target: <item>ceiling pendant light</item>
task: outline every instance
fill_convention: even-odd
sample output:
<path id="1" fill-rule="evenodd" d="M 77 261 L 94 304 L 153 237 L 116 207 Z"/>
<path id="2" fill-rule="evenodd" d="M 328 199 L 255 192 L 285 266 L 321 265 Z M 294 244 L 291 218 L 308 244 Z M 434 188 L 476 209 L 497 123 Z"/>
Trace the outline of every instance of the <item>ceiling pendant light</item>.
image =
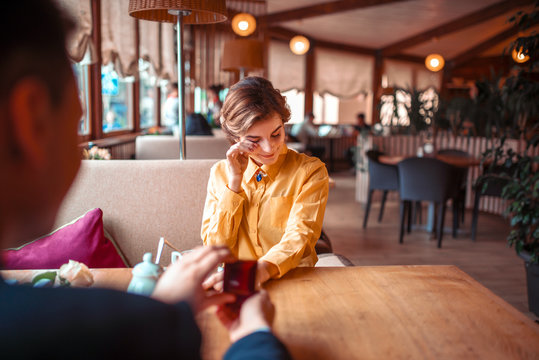
<path id="1" fill-rule="evenodd" d="M 439 71 L 443 68 L 445 64 L 445 60 L 444 59 L 441 55 L 437 54 L 431 54 L 426 57 L 425 62 L 425 66 L 426 66 L 428 70 L 435 72 Z"/>
<path id="2" fill-rule="evenodd" d="M 309 51 L 310 44 L 309 40 L 305 37 L 300 35 L 297 35 L 292 38 L 289 45 L 292 52 L 297 55 L 302 55 Z"/>
<path id="3" fill-rule="evenodd" d="M 233 17 L 231 24 L 233 30 L 237 35 L 242 36 L 249 36 L 255 31 L 256 27 L 256 20 L 251 14 L 245 13 L 239 13 Z"/>
<path id="4" fill-rule="evenodd" d="M 528 61 L 530 57 L 529 56 L 524 54 L 521 47 L 517 52 L 517 49 L 515 47 L 512 52 L 512 57 L 515 62 L 520 63 L 524 63 Z"/>

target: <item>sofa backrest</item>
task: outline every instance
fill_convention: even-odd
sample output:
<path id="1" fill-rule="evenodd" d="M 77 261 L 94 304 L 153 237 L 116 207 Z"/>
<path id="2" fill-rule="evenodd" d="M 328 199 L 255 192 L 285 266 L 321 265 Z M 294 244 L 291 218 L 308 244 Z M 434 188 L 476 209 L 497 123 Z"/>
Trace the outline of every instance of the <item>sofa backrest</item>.
<path id="1" fill-rule="evenodd" d="M 179 159 L 179 137 L 172 135 L 145 135 L 136 137 L 136 160 L 163 159 Z M 186 136 L 186 159 L 224 159 L 229 148 L 230 144 L 226 138 L 219 136 Z"/>
<path id="2" fill-rule="evenodd" d="M 56 222 L 57 226 L 70 222 L 87 211 L 97 207 L 102 209 L 105 230 L 113 237 L 132 266 L 141 261 L 144 252 L 152 252 L 155 257 L 158 240 L 162 235 L 177 248 L 183 251 L 201 245 L 200 229 L 210 169 L 217 160 L 150 160 L 144 161 L 122 160 L 101 161 L 95 160 L 84 160 L 74 183 L 61 206 Z M 162 254 L 161 264 L 168 264 L 170 257 L 170 249 Z"/>

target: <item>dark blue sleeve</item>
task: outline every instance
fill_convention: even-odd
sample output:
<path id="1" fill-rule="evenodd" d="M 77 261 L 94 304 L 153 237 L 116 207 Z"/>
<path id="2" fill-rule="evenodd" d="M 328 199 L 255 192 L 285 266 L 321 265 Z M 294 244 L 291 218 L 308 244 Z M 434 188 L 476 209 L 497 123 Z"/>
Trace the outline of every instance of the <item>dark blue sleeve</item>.
<path id="1" fill-rule="evenodd" d="M 201 335 L 190 307 L 185 303 L 170 305 L 146 297 L 108 290 L 96 289 L 64 289 L 60 288 L 36 289 L 20 286 L 0 286 L 0 353 L 0 357 L 7 359 L 143 359 L 200 359 Z"/>
<path id="2" fill-rule="evenodd" d="M 290 354 L 284 345 L 271 332 L 260 331 L 251 334 L 233 343 L 224 356 L 224 360 L 249 360 L 253 359 L 262 360 L 290 360 L 292 359 Z"/>

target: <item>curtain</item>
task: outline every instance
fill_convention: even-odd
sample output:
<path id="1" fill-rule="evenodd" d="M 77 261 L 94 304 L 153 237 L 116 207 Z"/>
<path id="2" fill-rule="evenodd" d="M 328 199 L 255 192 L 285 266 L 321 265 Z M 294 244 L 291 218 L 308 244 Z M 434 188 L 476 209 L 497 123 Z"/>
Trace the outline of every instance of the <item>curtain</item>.
<path id="1" fill-rule="evenodd" d="M 296 55 L 292 53 L 287 43 L 278 41 L 269 41 L 268 60 L 268 67 L 269 79 L 276 88 L 283 92 L 293 89 L 303 91 L 305 84 L 305 56 Z"/>
<path id="2" fill-rule="evenodd" d="M 388 86 L 393 87 L 399 87 L 407 89 L 415 88 L 421 91 L 433 86 L 438 92 L 440 90 L 441 80 L 441 72 L 434 73 L 425 68 L 425 66 L 421 64 L 406 62 L 391 60 L 385 60 L 384 64 L 385 74 L 388 79 Z"/>
<path id="3" fill-rule="evenodd" d="M 194 58 L 191 65 L 195 67 L 195 72 L 196 86 L 206 90 L 213 85 L 222 85 L 226 88 L 234 84 L 235 74 L 232 72 L 221 71 L 221 58 L 223 53 L 224 45 L 229 40 L 234 39 L 234 34 L 230 32 L 220 30 L 215 24 L 208 24 L 206 25 L 193 25 L 192 30 L 192 38 L 191 45 L 194 50 Z M 255 75 L 251 71 L 248 75 Z"/>
<path id="4" fill-rule="evenodd" d="M 334 50 L 322 48 L 315 48 L 315 91 L 322 94 L 326 92 L 338 97 L 347 98 L 355 96 L 362 92 L 367 93 L 372 91 L 372 79 L 374 68 L 374 60 L 372 57 Z"/>
<path id="5" fill-rule="evenodd" d="M 160 22 L 140 20 L 139 23 L 139 42 L 140 57 L 145 60 L 151 63 L 156 75 L 159 76 L 161 72 L 161 62 L 162 64 L 160 53 Z"/>
<path id="6" fill-rule="evenodd" d="M 102 58 L 104 66 L 113 61 L 116 71 L 122 76 L 138 76 L 138 60 L 136 57 L 136 41 L 135 37 L 136 19 L 128 15 L 129 0 L 101 0 L 101 17 L 102 47 Z"/>
<path id="7" fill-rule="evenodd" d="M 91 40 L 93 22 L 92 17 L 90 0 L 56 0 L 59 7 L 70 16 L 75 21 L 77 26 L 75 30 L 71 33 L 67 43 L 68 52 L 71 59 L 75 62 L 80 62 L 83 58 L 89 46 L 90 48 L 90 54 L 93 54 L 93 48 Z"/>
<path id="8" fill-rule="evenodd" d="M 174 24 L 170 23 L 160 23 L 161 31 L 161 71 L 159 77 L 163 79 L 167 79 L 173 81 L 177 81 L 177 60 L 175 38 Z M 184 31 L 186 27 L 185 25 Z"/>

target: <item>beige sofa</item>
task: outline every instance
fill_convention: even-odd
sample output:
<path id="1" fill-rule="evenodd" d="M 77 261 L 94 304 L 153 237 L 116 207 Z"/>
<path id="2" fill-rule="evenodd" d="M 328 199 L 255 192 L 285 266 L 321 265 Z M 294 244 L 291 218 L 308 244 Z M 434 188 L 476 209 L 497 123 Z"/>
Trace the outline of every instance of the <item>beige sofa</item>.
<path id="1" fill-rule="evenodd" d="M 186 250 L 201 245 L 200 229 L 208 179 L 211 167 L 217 160 L 114 160 L 108 161 L 84 160 L 74 183 L 63 202 L 56 222 L 57 226 L 67 223 L 89 210 L 97 207 L 102 209 L 105 229 L 117 243 L 131 266 L 141 261 L 143 254 L 149 251 L 155 255 L 159 239 L 162 235 L 179 250 Z M 344 266 L 337 256 L 323 254 L 318 265 L 331 266 Z M 169 261 L 171 249 L 167 248 L 163 254 L 161 264 L 167 265 Z"/>
<path id="2" fill-rule="evenodd" d="M 179 159 L 179 137 L 172 135 L 143 135 L 136 138 L 136 147 L 135 156 L 137 160 L 172 159 Z M 221 136 L 186 136 L 186 159 L 224 159 L 229 148 L 230 144 L 227 139 Z"/>

